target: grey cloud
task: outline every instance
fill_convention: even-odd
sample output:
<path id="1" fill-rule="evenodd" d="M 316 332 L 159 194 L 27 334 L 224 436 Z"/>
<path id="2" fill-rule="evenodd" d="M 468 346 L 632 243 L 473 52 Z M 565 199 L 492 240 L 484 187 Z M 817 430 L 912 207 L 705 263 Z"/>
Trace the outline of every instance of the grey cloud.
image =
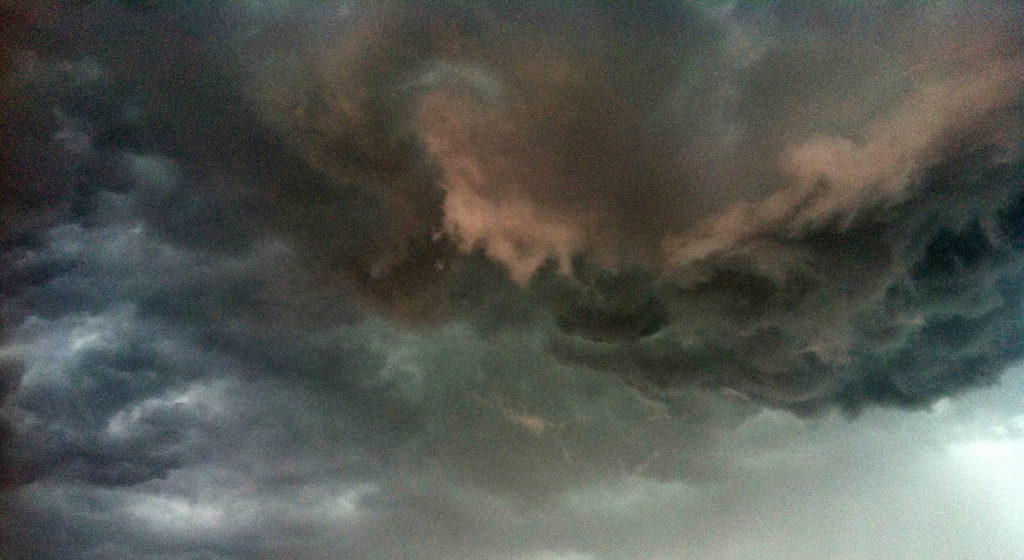
<path id="1" fill-rule="evenodd" d="M 713 558 L 787 549 L 772 533 L 791 535 L 795 557 L 817 557 L 853 543 L 800 532 L 839 530 L 842 514 L 814 500 L 835 488 L 869 498 L 838 499 L 861 520 L 854 533 L 869 535 L 887 495 L 922 474 L 941 480 L 911 484 L 927 493 L 961 480 L 929 462 L 928 447 L 947 445 L 940 427 L 923 443 L 906 436 L 929 422 L 866 405 L 948 406 L 948 396 L 997 381 L 1020 356 L 1020 230 L 1019 85 L 1004 73 L 1020 56 L 1018 26 L 996 2 L 977 18 L 951 8 L 832 5 L 810 13 L 781 6 L 550 7 L 425 4 L 131 7 L 131 3 L 93 2 L 42 20 L 5 53 L 3 156 L 15 173 L 4 185 L 2 248 L 3 475 L 21 488 L 5 493 L 4 545 L 13 557 L 294 558 L 612 558 L 680 556 L 679 543 Z M 952 520 L 920 528 L 909 510 L 897 516 L 920 535 L 935 530 L 978 536 Z M 981 541 L 979 552 L 1021 548 L 1008 532 Z M 901 496 L 906 503 L 947 510 L 954 499 Z M 772 522 L 771 506 L 798 512 L 791 522 Z M 862 413 L 858 424 L 842 424 L 833 407 Z M 875 149 L 889 140 L 900 157 L 888 160 Z M 829 477 L 839 463 L 856 465 L 830 485 Z M 890 468 L 874 461 L 914 449 Z M 884 549 L 911 556 L 895 536 Z M 983 518 L 988 504 L 962 495 Z M 875 432 L 889 420 L 906 433 Z M 826 453 L 801 471 L 794 463 Z M 864 546 L 853 556 L 882 557 Z"/>
<path id="2" fill-rule="evenodd" d="M 279 486 L 256 474 L 277 463 L 225 461 L 234 452 L 255 459 L 262 455 L 238 446 L 219 456 L 218 468 L 191 467 L 124 493 L 80 486 L 62 491 L 66 506 L 52 501 L 54 488 L 37 484 L 24 498 L 36 512 L 69 509 L 78 521 L 63 534 L 80 540 L 49 545 L 69 558 L 89 558 L 114 551 L 156 558 L 171 545 L 179 558 L 293 557 L 310 558 L 339 553 L 368 558 L 388 558 L 413 553 L 429 558 L 629 558 L 647 556 L 726 558 L 736 554 L 790 554 L 811 559 L 837 549 L 854 558 L 913 557 L 924 551 L 941 558 L 1015 554 L 1023 544 L 1011 529 L 1015 513 L 1001 522 L 992 510 L 1010 506 L 1014 497 L 990 491 L 979 472 L 967 471 L 957 450 L 961 441 L 975 442 L 973 430 L 985 428 L 992 418 L 946 424 L 936 420 L 976 406 L 971 398 L 932 416 L 872 410 L 854 424 L 834 415 L 809 421 L 778 412 L 764 412 L 719 435 L 733 472 L 713 485 L 659 480 L 638 476 L 599 482 L 570 490 L 555 500 L 523 507 L 500 496 L 454 483 L 444 471 L 424 467 L 382 488 L 345 483 L 343 473 L 328 473 L 319 483 L 313 474 Z M 112 523 L 132 535 L 113 545 L 93 536 L 107 534 Z M 247 407 L 258 415 L 263 403 L 283 411 L 267 389 Z M 239 486 L 243 471 L 261 483 Z M 336 503 L 345 504 L 334 518 L 323 514 Z M 309 407 L 299 406 L 291 411 L 309 419 Z M 994 520 L 982 531 L 976 531 L 978 519 Z M 309 403 L 293 394 L 286 401 Z M 23 521 L 45 521 L 34 514 Z"/>
<path id="3" fill-rule="evenodd" d="M 125 485 L 161 476 L 186 461 L 181 448 L 190 419 L 165 412 L 139 418 L 136 432 L 124 431 L 112 435 L 110 422 L 126 407 L 187 383 L 200 375 L 199 356 L 183 354 L 167 338 L 167 333 L 152 325 L 136 323 L 123 312 L 47 323 L 37 320 L 23 327 L 16 340 L 28 338 L 49 347 L 21 349 L 21 353 L 29 353 L 17 397 L 14 466 L 32 479 L 49 475 L 69 476 L 105 485 Z M 149 340 L 157 337 L 165 339 L 162 343 Z"/>
<path id="4" fill-rule="evenodd" d="M 782 255 L 771 265 L 789 269 L 782 273 L 761 270 L 745 253 L 715 259 L 700 268 L 697 278 L 677 278 L 648 288 L 648 301 L 661 300 L 673 319 L 660 333 L 625 344 L 603 344 L 563 338 L 556 348 L 566 356 L 611 369 L 632 367 L 650 372 L 641 376 L 660 386 L 696 381 L 729 386 L 770 402 L 790 403 L 797 410 L 836 401 L 853 410 L 868 401 L 917 406 L 964 388 L 989 383 L 1019 358 L 1019 257 L 1016 253 L 1011 214 L 1019 203 L 1021 164 L 990 164 L 983 155 L 951 161 L 930 171 L 919 197 L 841 230 L 778 240 L 781 247 L 759 249 Z"/>

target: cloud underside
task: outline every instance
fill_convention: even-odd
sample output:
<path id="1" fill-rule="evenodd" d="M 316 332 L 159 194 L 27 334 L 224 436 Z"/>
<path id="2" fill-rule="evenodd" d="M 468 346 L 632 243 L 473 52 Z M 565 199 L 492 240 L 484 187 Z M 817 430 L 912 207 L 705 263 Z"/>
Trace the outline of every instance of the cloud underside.
<path id="1" fill-rule="evenodd" d="M 946 6 L 905 9 L 873 7 L 853 23 L 838 5 L 798 15 L 776 6 L 739 6 L 726 15 L 696 8 L 423 8 L 352 8 L 312 33 L 303 17 L 273 29 L 274 42 L 257 33 L 235 47 L 250 64 L 240 87 L 261 121 L 286 138 L 290 148 L 334 188 L 369 197 L 379 229 L 362 240 L 370 246 L 347 258 L 320 244 L 314 247 L 392 317 L 442 322 L 480 314 L 479 299 L 528 299 L 557 323 L 552 350 L 568 360 L 607 369 L 655 389 L 690 384 L 729 388 L 769 405 L 811 410 L 837 403 L 854 410 L 864 402 L 921 405 L 964 387 L 989 382 L 1018 357 L 1018 226 L 1022 206 L 1019 115 L 1024 69 L 1017 21 L 995 4 L 971 14 Z M 514 283 L 498 296 L 473 288 L 483 260 Z M 338 217 L 339 244 L 349 245 L 351 229 L 366 236 L 366 224 Z"/>
<path id="2" fill-rule="evenodd" d="M 865 498 L 840 499 L 867 520 L 905 497 L 900 520 L 922 534 L 969 534 L 953 517 L 924 524 L 913 508 L 950 509 L 960 495 L 935 497 L 951 485 L 983 483 L 944 471 L 945 461 L 983 466 L 1005 496 L 1021 495 L 1006 475 L 1019 455 L 1020 412 L 988 391 L 970 397 L 1000 418 L 968 419 L 950 397 L 996 383 L 1024 354 L 1024 31 L 1014 5 L 834 3 L 806 9 L 787 3 L 632 5 L 254 3 L 246 5 L 16 2 L 0 8 L 0 32 L 12 38 L 0 61 L 0 509 L 13 512 L 0 528 L 13 558 L 406 558 L 610 559 L 677 555 L 678 533 L 692 552 L 714 558 L 771 554 L 808 559 L 850 550 L 854 558 L 880 558 L 854 542 L 811 538 L 798 525 L 839 534 L 843 515 L 792 496 L 823 496 L 838 486 Z M 884 546 L 895 556 L 967 557 L 954 542 L 911 545 L 894 536 Z M 1021 520 L 1020 508 L 996 497 L 971 503 L 979 517 Z M 977 545 L 991 557 L 1024 547 L 1012 531 L 994 531 Z M 905 408 L 939 409 L 940 426 L 929 427 Z M 765 521 L 768 505 L 794 512 L 792 521 Z M 852 455 L 908 455 L 886 465 Z M 854 535 L 878 535 L 878 523 L 854 526 Z M 851 470 L 830 482 L 832 465 L 849 461 Z M 683 533 L 666 519 L 696 519 Z"/>

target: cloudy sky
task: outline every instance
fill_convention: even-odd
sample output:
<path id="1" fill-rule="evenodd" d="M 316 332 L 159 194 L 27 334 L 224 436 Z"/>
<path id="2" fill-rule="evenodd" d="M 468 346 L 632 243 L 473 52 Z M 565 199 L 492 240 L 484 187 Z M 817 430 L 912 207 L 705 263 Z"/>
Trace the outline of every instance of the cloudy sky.
<path id="1" fill-rule="evenodd" d="M 484 559 L 502 560 L 877 559 L 1020 560 L 1024 547 L 1024 8 L 1013 2 L 711 2 L 642 3 L 6 1 L 0 1 L 0 389 L 0 556 L 14 560 Z"/>

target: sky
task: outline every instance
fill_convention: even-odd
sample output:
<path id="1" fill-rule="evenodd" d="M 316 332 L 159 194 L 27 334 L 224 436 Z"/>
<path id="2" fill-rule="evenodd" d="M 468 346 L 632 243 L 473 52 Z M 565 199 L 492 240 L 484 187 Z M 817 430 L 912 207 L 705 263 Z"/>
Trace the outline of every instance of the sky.
<path id="1" fill-rule="evenodd" d="M 247 2 L 0 1 L 0 468 L 0 559 L 142 560 L 409 559 L 418 560 L 1021 559 L 1024 551 L 1024 9 L 1014 2 L 767 2 L 559 3 L 259 1 Z"/>

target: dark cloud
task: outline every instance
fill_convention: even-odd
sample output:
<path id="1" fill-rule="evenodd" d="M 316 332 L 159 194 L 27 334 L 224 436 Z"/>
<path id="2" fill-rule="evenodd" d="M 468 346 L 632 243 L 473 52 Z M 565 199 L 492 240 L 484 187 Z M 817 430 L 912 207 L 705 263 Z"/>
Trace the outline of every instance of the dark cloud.
<path id="1" fill-rule="evenodd" d="M 771 531 L 793 536 L 792 558 L 823 557 L 851 544 L 800 534 L 798 523 L 837 534 L 842 520 L 814 515 L 830 488 L 851 493 L 837 501 L 870 519 L 902 480 L 926 493 L 962 482 L 926 450 L 947 447 L 956 461 L 972 461 L 974 440 L 1017 454 L 1015 407 L 1003 402 L 993 420 L 942 416 L 954 395 L 995 383 L 1022 356 L 1020 287 L 1024 186 L 1021 154 L 1022 30 L 1010 4 L 900 6 L 834 3 L 806 10 L 789 3 L 540 6 L 443 3 L 256 3 L 238 6 L 118 2 L 14 3 L 2 8 L 10 43 L 3 47 L 0 242 L 0 445 L 4 552 L 14 558 L 437 558 L 578 559 L 677 556 L 679 543 L 714 558 L 788 552 Z M 946 429 L 874 404 L 937 409 Z M 991 558 L 1022 543 L 1000 532 L 978 544 Z M 940 521 L 920 533 L 972 534 L 968 528 Z M 948 509 L 957 498 L 909 499 L 915 506 Z M 796 512 L 792 522 L 768 522 L 770 506 Z M 859 424 L 845 425 L 832 409 L 860 413 Z M 886 544 L 896 554 L 937 549 Z M 854 533 L 869 537 L 877 528 L 863 520 Z M 854 465 L 828 482 L 838 463 Z"/>
<path id="2" fill-rule="evenodd" d="M 946 344 L 932 333 L 975 313 L 980 299 L 1004 298 L 995 315 L 1014 317 L 1018 304 L 993 285 L 1016 283 L 1013 251 L 1000 229 L 1020 190 L 1018 157 L 1021 45 L 1009 7 L 992 4 L 982 17 L 949 6 L 910 8 L 829 6 L 809 14 L 792 8 L 742 6 L 729 13 L 688 7 L 632 13 L 623 7 L 509 10 L 422 5 L 415 13 L 395 7 L 316 14 L 328 34 L 299 16 L 282 26 L 270 26 L 240 43 L 254 59 L 247 91 L 265 122 L 289 136 L 291 147 L 338 184 L 376 169 L 362 184 L 391 201 L 375 207 L 406 230 L 380 234 L 375 263 L 345 263 L 375 291 L 400 292 L 397 314 L 439 306 L 458 317 L 465 294 L 450 291 L 466 274 L 480 274 L 464 264 L 485 254 L 524 288 L 500 291 L 541 303 L 569 339 L 555 338 L 557 353 L 658 387 L 690 382 L 729 387 L 768 404 L 807 411 L 836 403 L 857 410 L 863 401 L 921 405 L 959 388 L 986 382 L 1016 360 L 1013 320 L 977 319 L 998 336 L 964 334 L 974 345 Z M 972 235 L 991 251 L 972 255 L 966 268 L 936 255 L 943 236 Z M 395 175 L 395 162 L 426 160 L 438 169 L 424 175 Z M 940 312 L 930 304 L 939 291 L 959 300 Z M 985 289 L 968 279 L 972 273 L 990 280 Z M 953 30 L 973 30 L 972 38 L 949 36 Z M 423 154 L 405 142 L 418 137 Z"/>

